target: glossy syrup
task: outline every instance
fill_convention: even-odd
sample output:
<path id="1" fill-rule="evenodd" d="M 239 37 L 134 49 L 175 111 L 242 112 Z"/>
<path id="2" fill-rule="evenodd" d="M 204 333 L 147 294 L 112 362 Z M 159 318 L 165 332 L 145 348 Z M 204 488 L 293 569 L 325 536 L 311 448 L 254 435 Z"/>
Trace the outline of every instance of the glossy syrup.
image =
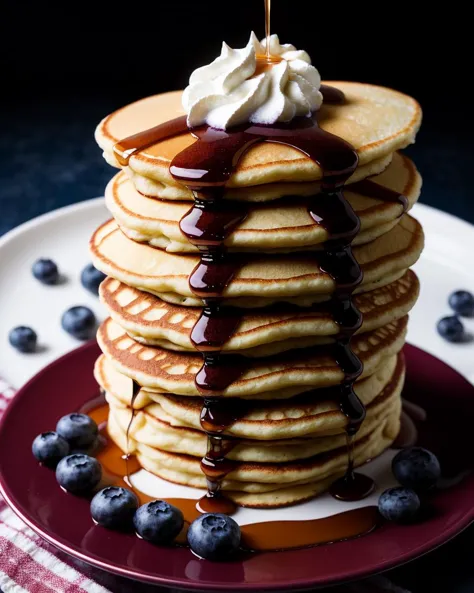
<path id="1" fill-rule="evenodd" d="M 362 194 L 362 195 L 386 202 L 398 203 L 403 207 L 400 213 L 400 217 L 408 211 L 409 205 L 408 197 L 396 191 L 368 179 L 365 179 L 352 185 L 351 189 Z"/>
<path id="2" fill-rule="evenodd" d="M 264 0 L 265 14 L 265 25 L 266 47 L 266 58 L 268 62 L 271 58 L 270 49 L 271 24 L 271 0 Z"/>
<path id="3" fill-rule="evenodd" d="M 242 549 L 247 550 L 264 551 L 300 548 L 357 537 L 367 533 L 374 529 L 380 520 L 376 507 L 370 506 L 320 519 L 305 521 L 272 521 L 241 526 L 242 536 Z M 106 427 L 109 408 L 104 397 L 91 399 L 80 411 L 89 414 L 99 426 L 102 445 L 96 456 L 102 467 L 103 477 L 98 489 L 108 486 L 118 486 L 130 488 L 129 476 L 141 468 L 134 456 L 129 457 L 128 468 L 122 451 L 108 436 Z M 201 511 L 217 512 L 216 507 L 225 513 L 226 499 L 220 498 L 211 501 L 211 507 L 207 506 L 207 498 L 197 502 L 193 499 L 171 498 L 164 499 L 182 511 L 185 519 L 185 526 L 175 541 L 180 545 L 186 545 L 187 528 L 199 516 Z M 141 505 L 156 499 L 133 487 Z M 215 422 L 231 420 L 225 417 Z M 224 416 L 228 412 L 222 409 Z"/>
<path id="4" fill-rule="evenodd" d="M 204 363 L 196 378 L 196 384 L 201 393 L 222 396 L 225 389 L 245 371 L 246 366 L 243 357 L 216 352 L 231 338 L 237 326 L 234 314 L 222 321 L 223 312 L 222 297 L 224 290 L 238 271 L 242 257 L 228 254 L 224 244 L 228 235 L 223 224 L 216 225 L 221 229 L 220 235 L 214 231 L 216 221 L 221 215 L 215 202 L 223 202 L 224 187 L 239 159 L 254 143 L 269 140 L 290 145 L 305 153 L 323 168 L 322 193 L 310 202 L 309 213 L 315 221 L 327 230 L 329 238 L 319 262 L 320 267 L 333 278 L 335 283 L 334 318 L 341 328 L 340 345 L 345 354 L 341 366 L 345 374 L 344 384 L 340 393 L 341 409 L 349 415 L 356 408 L 344 402 L 357 399 L 351 384 L 362 371 L 362 365 L 352 353 L 349 346 L 350 335 L 360 327 L 361 317 L 349 298 L 362 278 L 361 271 L 352 254 L 350 244 L 360 228 L 360 221 L 342 195 L 342 185 L 355 169 L 358 161 L 357 155 L 347 143 L 319 128 L 316 119 L 301 118 L 290 124 L 272 126 L 246 126 L 230 131 L 216 130 L 208 127 L 192 130 L 198 141 L 175 157 L 170 167 L 173 177 L 193 191 L 199 208 L 214 222 L 208 226 L 201 225 L 201 217 L 187 215 L 181 229 L 190 241 L 199 247 L 202 253 L 200 262 L 191 275 L 189 282 L 192 290 L 205 301 L 205 309 L 191 334 L 194 345 L 203 353 Z M 214 426 L 202 426 L 208 435 L 208 451 L 201 465 L 208 482 L 208 492 L 201 506 L 212 507 L 209 502 L 219 496 L 222 482 L 234 467 L 223 454 L 217 454 Z M 220 344 L 213 338 L 212 343 L 204 338 L 205 333 L 217 335 L 212 325 L 219 326 Z M 358 414 L 356 418 L 348 418 L 353 433 L 365 417 Z M 346 484 L 357 481 L 348 457 L 350 472 L 346 477 Z M 190 218 L 198 223 L 198 228 L 189 228 Z M 234 211 L 231 222 L 241 219 Z M 226 438 L 219 435 L 219 442 Z M 349 361 L 355 367 L 349 369 Z"/>
<path id="5" fill-rule="evenodd" d="M 342 139 L 321 129 L 315 113 L 311 118 L 299 117 L 288 123 L 279 123 L 269 126 L 248 124 L 225 131 L 203 126 L 190 130 L 197 141 L 175 156 L 170 166 L 171 175 L 193 192 L 195 202 L 180 222 L 180 229 L 190 242 L 199 248 L 202 257 L 189 278 L 190 289 L 204 301 L 204 308 L 191 333 L 192 343 L 203 354 L 203 364 L 196 376 L 196 386 L 205 398 L 209 418 L 217 416 L 213 409 L 220 397 L 231 411 L 236 402 L 224 395 L 227 388 L 246 371 L 245 357 L 223 353 L 222 348 L 232 337 L 240 322 L 240 313 L 222 303 L 226 289 L 244 262 L 243 255 L 228 254 L 225 243 L 229 235 L 247 216 L 246 205 L 240 202 L 229 202 L 223 198 L 225 186 L 242 155 L 255 143 L 267 141 L 289 145 L 304 153 L 322 168 L 323 174 L 321 192 L 309 200 L 308 211 L 315 223 L 324 227 L 329 236 L 322 250 L 314 255 L 319 267 L 334 280 L 334 291 L 329 309 L 339 328 L 334 354 L 344 376 L 338 395 L 342 412 L 347 416 L 348 464 L 346 475 L 336 482 L 331 489 L 334 496 L 346 500 L 363 497 L 373 488 L 373 484 L 361 487 L 362 477 L 353 471 L 353 439 L 365 417 L 365 410 L 353 389 L 353 383 L 362 372 L 362 364 L 350 348 L 350 338 L 362 323 L 362 316 L 352 301 L 352 293 L 362 280 L 361 270 L 352 253 L 351 244 L 360 229 L 360 221 L 343 195 L 343 186 L 357 166 L 358 156 L 352 147 Z M 202 425 L 208 436 L 208 452 L 202 463 L 209 487 L 205 503 L 210 510 L 221 496 L 220 485 L 233 467 L 222 454 L 216 454 L 215 434 L 219 435 L 220 451 L 224 450 L 222 443 L 226 438 L 211 421 Z M 187 132 L 186 121 L 183 116 L 115 144 L 114 151 L 120 163 L 125 166 L 134 153 L 173 135 Z M 325 103 L 342 104 L 345 96 L 337 88 L 321 86 Z"/>

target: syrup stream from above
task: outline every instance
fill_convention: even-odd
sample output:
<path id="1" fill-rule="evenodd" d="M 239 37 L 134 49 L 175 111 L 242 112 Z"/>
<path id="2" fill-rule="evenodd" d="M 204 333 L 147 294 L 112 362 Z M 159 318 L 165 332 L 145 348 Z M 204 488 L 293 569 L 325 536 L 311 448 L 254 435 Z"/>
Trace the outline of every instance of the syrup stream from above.
<path id="1" fill-rule="evenodd" d="M 265 25 L 266 47 L 266 57 L 267 61 L 270 61 L 270 47 L 271 25 L 271 0 L 264 0 L 265 14 Z"/>
<path id="2" fill-rule="evenodd" d="M 340 329 L 334 350 L 336 360 L 345 376 L 338 393 L 341 410 L 347 417 L 348 464 L 346 474 L 332 485 L 331 494 L 343 500 L 356 500 L 368 495 L 373 489 L 373 481 L 353 470 L 353 440 L 365 416 L 365 409 L 353 390 L 353 384 L 362 372 L 362 364 L 350 347 L 350 339 L 362 323 L 362 316 L 352 301 L 352 293 L 362 280 L 362 272 L 352 253 L 351 243 L 360 230 L 360 221 L 343 194 L 343 186 L 357 167 L 358 155 L 346 141 L 319 128 L 316 112 L 311 118 L 299 117 L 290 122 L 266 126 L 250 124 L 227 130 L 220 130 L 205 126 L 188 130 L 185 117 L 180 117 L 120 141 L 113 148 L 117 159 L 124 167 L 134 154 L 171 136 L 190 132 L 198 140 L 175 156 L 170 166 L 171 176 L 193 192 L 195 202 L 179 223 L 181 230 L 188 240 L 200 249 L 201 259 L 189 278 L 190 289 L 205 302 L 203 310 L 191 333 L 192 342 L 203 357 L 203 366 L 196 376 L 196 386 L 203 396 L 202 427 L 208 436 L 208 451 L 201 465 L 208 484 L 208 491 L 198 504 L 201 510 L 231 513 L 235 508 L 234 503 L 222 495 L 221 484 L 234 465 L 225 458 L 237 441 L 224 435 L 226 428 L 239 417 L 238 403 L 223 395 L 228 386 L 246 371 L 245 357 L 222 353 L 223 346 L 232 336 L 240 323 L 241 315 L 235 308 L 222 305 L 225 290 L 244 262 L 243 255 L 228 254 L 225 244 L 226 239 L 247 215 L 245 204 L 223 199 L 225 186 L 241 157 L 254 143 L 268 141 L 288 145 L 302 152 L 319 165 L 323 172 L 321 192 L 309 200 L 308 212 L 310 217 L 327 231 L 328 238 L 321 251 L 313 255 L 319 268 L 334 280 L 334 291 L 329 309 Z M 399 202 L 406 208 L 406 198 L 369 181 L 362 188 L 378 199 L 380 187 L 381 199 Z M 322 85 L 321 90 L 326 104 L 342 104 L 345 96 L 338 89 Z"/>

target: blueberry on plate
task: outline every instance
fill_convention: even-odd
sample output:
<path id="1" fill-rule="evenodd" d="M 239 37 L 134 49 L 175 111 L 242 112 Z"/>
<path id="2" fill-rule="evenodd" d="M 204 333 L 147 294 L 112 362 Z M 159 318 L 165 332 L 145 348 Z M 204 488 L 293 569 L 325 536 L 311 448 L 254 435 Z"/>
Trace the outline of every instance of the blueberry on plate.
<path id="1" fill-rule="evenodd" d="M 198 518 L 190 525 L 187 536 L 189 545 L 194 553 L 203 558 L 211 560 L 225 560 L 237 551 L 239 547 L 241 538 L 241 531 L 239 525 L 230 517 L 224 514 L 219 514 L 208 513 L 202 515 Z"/>
<path id="2" fill-rule="evenodd" d="M 97 295 L 99 291 L 99 284 L 107 277 L 104 273 L 95 268 L 93 264 L 91 263 L 84 268 L 81 273 L 81 282 L 84 288 L 85 288 L 95 295 Z"/>
<path id="3" fill-rule="evenodd" d="M 392 461 L 392 471 L 395 477 L 401 485 L 414 490 L 419 493 L 426 492 L 435 486 L 440 477 L 441 473 L 440 465 L 438 459 L 432 452 L 420 447 L 413 447 L 399 451 Z"/>
<path id="4" fill-rule="evenodd" d="M 156 500 L 141 506 L 136 512 L 133 520 L 136 532 L 142 538 L 155 544 L 167 544 L 172 542 L 180 532 L 184 524 L 184 518 L 181 510 L 164 501 Z"/>
<path id="5" fill-rule="evenodd" d="M 398 523 L 410 523 L 415 519 L 420 507 L 420 500 L 418 496 L 413 490 L 403 487 L 395 487 L 385 490 L 381 495 L 378 502 L 378 508 L 380 513 L 386 520 Z"/>
<path id="6" fill-rule="evenodd" d="M 60 435 L 56 432 L 52 431 L 48 431 L 40 434 L 35 438 L 32 444 L 32 451 L 35 458 L 46 466 L 54 468 L 62 458 L 68 455 L 70 450 L 68 442 Z"/>
<path id="7" fill-rule="evenodd" d="M 452 293 L 449 297 L 448 301 L 451 308 L 459 315 L 467 317 L 474 317 L 474 295 L 466 290 L 459 290 Z"/>
<path id="8" fill-rule="evenodd" d="M 9 333 L 9 343 L 15 348 L 19 351 L 23 353 L 31 353 L 36 350 L 37 340 L 37 335 L 35 331 L 29 327 L 25 326 L 19 326 L 12 329 Z"/>
<path id="9" fill-rule="evenodd" d="M 67 440 L 71 448 L 77 449 L 86 448 L 92 445 L 98 437 L 98 428 L 96 422 L 86 414 L 76 413 L 71 413 L 61 418 L 57 423 L 56 430 L 63 438 Z"/>
<path id="10" fill-rule="evenodd" d="M 98 524 L 109 529 L 126 530 L 130 529 L 133 525 L 133 518 L 139 504 L 137 496 L 131 491 L 122 487 L 109 486 L 101 490 L 93 497 L 90 507 L 92 518 Z"/>
<path id="11" fill-rule="evenodd" d="M 437 329 L 439 334 L 449 342 L 461 342 L 465 336 L 465 332 L 464 327 L 461 321 L 455 316 L 448 316 L 439 320 L 437 324 Z"/>
<path id="12" fill-rule="evenodd" d="M 92 338 L 95 333 L 97 322 L 94 314 L 88 307 L 82 306 L 74 306 L 64 312 L 61 321 L 61 325 L 65 331 L 74 337 L 80 340 L 87 340 Z"/>
<path id="13" fill-rule="evenodd" d="M 41 258 L 34 262 L 32 269 L 33 276 L 43 284 L 52 285 L 57 283 L 59 278 L 59 273 L 57 265 L 50 259 Z"/>
<path id="14" fill-rule="evenodd" d="M 63 458 L 58 464 L 56 470 L 56 478 L 60 486 L 69 492 L 76 494 L 82 494 L 92 491 L 100 481 L 102 474 L 102 469 L 100 463 L 94 458 L 87 455 L 78 453 L 69 455 Z"/>

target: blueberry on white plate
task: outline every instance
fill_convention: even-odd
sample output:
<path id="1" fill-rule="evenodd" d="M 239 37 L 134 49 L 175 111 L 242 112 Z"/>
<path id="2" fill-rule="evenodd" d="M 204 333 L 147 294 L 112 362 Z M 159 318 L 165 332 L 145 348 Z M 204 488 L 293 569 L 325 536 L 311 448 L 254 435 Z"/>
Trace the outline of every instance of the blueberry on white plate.
<path id="1" fill-rule="evenodd" d="M 26 326 L 19 326 L 12 329 L 9 333 L 8 339 L 11 346 L 12 346 L 20 352 L 25 353 L 31 353 L 36 350 L 37 342 L 37 335 L 35 331 L 31 328 Z"/>
<path id="2" fill-rule="evenodd" d="M 97 323 L 94 313 L 87 307 L 83 306 L 74 306 L 64 312 L 61 320 L 61 324 L 64 330 L 72 336 L 80 340 L 87 340 L 92 338 L 95 334 Z"/>
<path id="3" fill-rule="evenodd" d="M 381 495 L 378 502 L 378 508 L 380 513 L 386 520 L 398 523 L 404 524 L 413 522 L 416 518 L 420 508 L 420 500 L 417 494 L 411 489 L 400 486 L 387 489 Z"/>
<path id="4" fill-rule="evenodd" d="M 56 428 L 57 433 L 61 435 L 69 444 L 72 449 L 82 449 L 90 447 L 96 441 L 98 434 L 98 427 L 95 421 L 86 414 L 76 413 L 72 413 L 62 417 L 58 422 Z"/>
<path id="5" fill-rule="evenodd" d="M 459 290 L 452 293 L 449 297 L 448 302 L 450 306 L 454 312 L 461 316 L 468 317 L 474 317 L 474 296 L 471 292 L 464 290 Z"/>
<path id="6" fill-rule="evenodd" d="M 190 525 L 187 536 L 189 545 L 194 553 L 203 558 L 211 560 L 225 560 L 231 557 L 239 548 L 241 537 L 241 531 L 239 525 L 230 517 L 224 514 L 216 513 L 208 513 L 202 515 L 198 518 Z"/>
<path id="7" fill-rule="evenodd" d="M 450 342 L 457 343 L 462 342 L 465 338 L 466 335 L 464 326 L 457 316 L 446 316 L 439 320 L 437 324 L 437 330 L 441 337 L 445 339 Z"/>
<path id="8" fill-rule="evenodd" d="M 98 295 L 99 290 L 99 286 L 106 277 L 106 275 L 95 267 L 91 262 L 82 270 L 81 275 L 81 283 L 83 286 L 85 288 L 93 294 Z"/>
<path id="9" fill-rule="evenodd" d="M 94 497 L 91 502 L 90 508 L 92 517 L 97 524 L 110 529 L 123 530 L 128 530 L 132 528 L 134 516 L 139 504 L 138 498 L 132 491 L 122 487 L 110 486 L 99 491 Z"/>
<path id="10" fill-rule="evenodd" d="M 184 524 L 184 518 L 181 510 L 165 501 L 155 500 L 140 506 L 135 515 L 133 520 L 136 532 L 142 538 L 155 544 L 168 544 L 172 542 L 180 532 Z"/>
<path id="11" fill-rule="evenodd" d="M 424 493 L 433 488 L 439 480 L 441 474 L 441 470 L 439 462 L 436 456 L 431 452 L 421 447 L 413 447 L 399 451 L 392 461 L 392 471 L 395 477 L 401 485 L 414 490 L 419 493 Z"/>
<path id="12" fill-rule="evenodd" d="M 66 456 L 59 462 L 56 468 L 56 478 L 60 486 L 67 491 L 76 494 L 85 494 L 92 491 L 98 484 L 102 476 L 102 469 L 100 464 L 96 459 L 85 454 L 76 453 Z"/>
<path id="13" fill-rule="evenodd" d="M 70 448 L 68 442 L 60 435 L 56 432 L 52 431 L 48 431 L 40 434 L 35 438 L 32 444 L 32 451 L 35 458 L 46 466 L 54 468 L 56 467 L 60 460 L 69 454 Z"/>
<path id="14" fill-rule="evenodd" d="M 59 271 L 57 266 L 55 262 L 50 259 L 41 258 L 33 263 L 32 270 L 33 276 L 42 283 L 48 285 L 52 285 L 57 283 L 59 279 Z"/>

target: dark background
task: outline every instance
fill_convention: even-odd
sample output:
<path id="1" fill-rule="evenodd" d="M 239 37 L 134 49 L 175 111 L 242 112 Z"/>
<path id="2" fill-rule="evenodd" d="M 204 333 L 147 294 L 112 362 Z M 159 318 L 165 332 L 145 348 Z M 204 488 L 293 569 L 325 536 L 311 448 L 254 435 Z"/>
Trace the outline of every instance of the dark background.
<path id="1" fill-rule="evenodd" d="M 19 223 L 52 208 L 101 195 L 113 171 L 103 161 L 93 138 L 94 127 L 104 115 L 128 102 L 161 91 L 184 88 L 192 69 L 217 57 L 223 39 L 233 46 L 243 47 L 252 28 L 260 38 L 264 36 L 263 0 L 159 1 L 149 3 L 133 0 L 112 3 L 98 0 L 94 3 L 3 2 L 0 30 L 0 119 L 0 234 Z M 474 222 L 474 204 L 470 184 L 470 171 L 474 164 L 471 131 L 472 98 L 469 89 L 472 85 L 470 61 L 471 33 L 463 29 L 469 18 L 456 3 L 419 5 L 415 2 L 379 3 L 325 3 L 295 0 L 273 0 L 272 29 L 282 39 L 308 51 L 324 79 L 358 80 L 390 86 L 414 95 L 424 107 L 424 123 L 416 145 L 408 150 L 424 176 L 423 201 Z"/>

